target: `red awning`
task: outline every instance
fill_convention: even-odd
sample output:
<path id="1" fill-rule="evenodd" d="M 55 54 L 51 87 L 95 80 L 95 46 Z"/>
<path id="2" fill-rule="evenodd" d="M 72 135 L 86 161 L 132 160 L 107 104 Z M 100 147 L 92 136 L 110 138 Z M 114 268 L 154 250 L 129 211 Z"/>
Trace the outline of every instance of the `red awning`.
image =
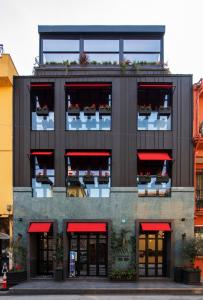
<path id="1" fill-rule="evenodd" d="M 65 156 L 111 156 L 110 152 L 67 152 L 66 151 Z"/>
<path id="2" fill-rule="evenodd" d="M 67 232 L 106 232 L 106 223 L 68 223 L 67 226 Z"/>
<path id="3" fill-rule="evenodd" d="M 141 88 L 160 88 L 165 89 L 174 88 L 175 86 L 171 84 L 139 84 L 138 87 Z"/>
<path id="4" fill-rule="evenodd" d="M 53 85 L 52 84 L 44 83 L 31 83 L 30 86 L 33 87 L 52 87 Z"/>
<path id="5" fill-rule="evenodd" d="M 89 88 L 102 88 L 111 87 L 111 84 L 107 83 L 68 83 L 64 85 L 66 86 L 64 87 L 69 87 L 82 88 L 80 87 Z"/>
<path id="6" fill-rule="evenodd" d="M 51 227 L 52 223 L 37 222 L 35 223 L 31 223 L 28 230 L 29 233 L 34 233 L 47 232 L 45 233 L 49 232 Z"/>
<path id="7" fill-rule="evenodd" d="M 143 231 L 171 231 L 171 228 L 169 223 L 141 223 L 141 227 Z"/>
<path id="8" fill-rule="evenodd" d="M 139 152 L 138 154 L 138 158 L 141 160 L 172 160 L 172 159 L 169 155 L 168 153 L 156 152 Z"/>
<path id="9" fill-rule="evenodd" d="M 51 151 L 47 151 L 41 152 L 43 151 L 39 152 L 41 151 L 37 152 L 38 151 L 34 152 L 30 152 L 32 153 L 29 155 L 41 156 L 48 156 L 53 155 L 53 152 Z"/>

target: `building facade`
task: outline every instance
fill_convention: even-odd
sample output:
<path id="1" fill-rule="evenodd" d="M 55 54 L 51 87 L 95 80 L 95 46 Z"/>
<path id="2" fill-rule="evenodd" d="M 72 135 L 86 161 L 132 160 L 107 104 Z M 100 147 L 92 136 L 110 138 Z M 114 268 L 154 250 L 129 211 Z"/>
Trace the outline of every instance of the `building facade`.
<path id="1" fill-rule="evenodd" d="M 12 125 L 12 108 L 13 86 L 13 75 L 17 76 L 18 74 L 10 55 L 1 53 L 0 56 L 0 137 L 1 135 L 0 144 L 0 235 L 1 233 L 0 242 L 0 262 L 2 262 L 1 257 L 2 259 L 3 250 L 9 246 L 9 236 L 12 240 L 13 214 L 13 182 L 12 178 L 13 170 L 12 165 L 13 161 L 12 152 L 12 134 L 13 130 Z M 0 272 L 2 269 L 0 263 Z M 3 45 L 0 45 L 1 46 L 3 51 Z"/>
<path id="2" fill-rule="evenodd" d="M 193 102 L 194 100 L 193 109 L 193 131 L 194 153 L 194 176 L 195 198 L 195 233 L 196 237 L 203 238 L 203 197 L 202 193 L 203 189 L 203 180 L 202 182 L 203 176 L 203 83 L 202 78 L 198 83 L 194 84 L 193 89 Z M 202 257 L 198 257 L 196 261 L 196 265 L 200 267 L 203 271 L 203 261 Z"/>
<path id="3" fill-rule="evenodd" d="M 40 63 L 33 76 L 16 77 L 14 83 L 14 183 L 15 235 L 21 234 L 28 247 L 27 265 L 29 276 L 36 276 L 42 274 L 53 274 L 55 263 L 52 258 L 54 253 L 54 242 L 58 233 L 62 233 L 64 254 L 63 263 L 65 277 L 75 276 L 108 276 L 113 269 L 127 269 L 136 267 L 138 276 L 172 277 L 174 265 L 179 265 L 182 261 L 182 245 L 185 238 L 193 235 L 194 221 L 193 154 L 192 135 L 192 75 L 172 75 L 164 65 L 164 26 L 39 26 Z"/>

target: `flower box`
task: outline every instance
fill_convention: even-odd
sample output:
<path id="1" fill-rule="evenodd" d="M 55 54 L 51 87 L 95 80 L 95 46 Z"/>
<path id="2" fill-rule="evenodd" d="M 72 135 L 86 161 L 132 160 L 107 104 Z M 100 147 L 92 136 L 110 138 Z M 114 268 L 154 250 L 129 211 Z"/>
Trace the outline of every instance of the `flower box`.
<path id="1" fill-rule="evenodd" d="M 96 113 L 96 108 L 86 107 L 84 107 L 84 115 L 87 116 L 94 116 Z"/>
<path id="2" fill-rule="evenodd" d="M 86 184 L 94 184 L 94 176 L 92 175 L 85 175 L 83 178 L 83 182 Z"/>
<path id="3" fill-rule="evenodd" d="M 158 116 L 165 116 L 169 117 L 171 114 L 171 107 L 166 107 L 160 106 L 158 110 Z"/>
<path id="4" fill-rule="evenodd" d="M 74 108 L 76 107 L 70 108 L 72 107 L 68 108 L 68 115 L 73 116 L 79 116 L 80 114 L 80 108 Z"/>
<path id="5" fill-rule="evenodd" d="M 146 117 L 150 116 L 150 115 L 152 111 L 151 106 L 139 106 L 139 110 L 138 111 L 140 116 L 146 116 Z"/>
<path id="6" fill-rule="evenodd" d="M 168 183 L 169 179 L 169 178 L 166 174 L 165 176 L 157 175 L 156 178 L 156 184 L 167 183 Z"/>
<path id="7" fill-rule="evenodd" d="M 109 182 L 109 176 L 99 176 L 98 179 L 98 183 L 101 184 L 108 184 Z"/>
<path id="8" fill-rule="evenodd" d="M 39 183 L 45 184 L 49 184 L 52 185 L 53 184 L 51 180 L 49 179 L 47 175 L 37 175 L 36 177 L 36 181 Z"/>
<path id="9" fill-rule="evenodd" d="M 139 184 L 143 184 L 150 183 L 151 179 L 152 178 L 148 175 L 141 175 L 139 176 L 138 177 L 138 182 Z"/>
<path id="10" fill-rule="evenodd" d="M 99 115 L 102 116 L 106 116 L 111 115 L 111 107 L 110 106 L 108 107 L 100 107 L 99 110 Z"/>
<path id="11" fill-rule="evenodd" d="M 24 270 L 19 270 L 17 271 L 11 271 L 7 272 L 6 277 L 7 275 L 7 284 L 8 288 L 9 288 L 18 284 L 22 282 L 27 280 L 27 272 Z"/>
<path id="12" fill-rule="evenodd" d="M 49 109 L 47 108 L 37 108 L 36 110 L 36 114 L 39 116 L 48 116 L 49 114 Z"/>
<path id="13" fill-rule="evenodd" d="M 188 268 L 183 268 L 182 273 L 182 282 L 186 284 L 200 284 L 201 275 L 201 271 L 200 269 Z"/>

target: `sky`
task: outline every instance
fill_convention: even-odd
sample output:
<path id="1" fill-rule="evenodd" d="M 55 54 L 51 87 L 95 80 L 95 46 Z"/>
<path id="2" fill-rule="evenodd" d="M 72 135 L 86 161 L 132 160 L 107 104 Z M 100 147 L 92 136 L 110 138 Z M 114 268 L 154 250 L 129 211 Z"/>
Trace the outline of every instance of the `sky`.
<path id="1" fill-rule="evenodd" d="M 38 38 L 38 25 L 166 25 L 165 42 L 165 59 L 172 73 L 177 74 L 193 74 L 193 82 L 197 82 L 203 75 L 203 0 L 0 0 L 0 44 L 3 43 L 4 47 L 4 53 L 10 53 L 20 75 L 32 75 L 35 58 L 39 55 L 38 51 L 39 47 Z"/>

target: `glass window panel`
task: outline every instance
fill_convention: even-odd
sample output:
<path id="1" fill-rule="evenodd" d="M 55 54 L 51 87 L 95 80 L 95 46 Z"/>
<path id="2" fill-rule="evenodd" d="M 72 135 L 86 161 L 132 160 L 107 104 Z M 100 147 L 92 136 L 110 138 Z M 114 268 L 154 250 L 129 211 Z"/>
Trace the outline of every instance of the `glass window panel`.
<path id="1" fill-rule="evenodd" d="M 79 54 L 75 53 L 66 53 L 62 54 L 56 53 L 45 53 L 47 54 L 43 54 L 43 62 L 46 63 L 52 63 L 50 62 L 61 63 L 66 62 L 68 60 L 70 62 L 76 61 L 77 63 L 79 60 Z"/>
<path id="2" fill-rule="evenodd" d="M 79 51 L 79 40 L 62 40 L 54 39 L 48 40 L 44 39 L 43 42 L 43 51 Z"/>
<path id="3" fill-rule="evenodd" d="M 124 40 L 124 51 L 128 51 L 143 52 L 159 52 L 160 50 L 160 40 Z"/>
<path id="4" fill-rule="evenodd" d="M 148 276 L 155 276 L 155 268 L 151 269 L 150 267 L 148 270 Z"/>
<path id="5" fill-rule="evenodd" d="M 87 240 L 85 239 L 80 239 L 80 250 L 86 250 L 87 248 Z"/>
<path id="6" fill-rule="evenodd" d="M 99 63 L 107 62 L 111 61 L 112 63 L 117 62 L 115 63 L 119 63 L 119 55 L 117 54 L 112 54 L 108 53 L 102 54 L 98 53 L 98 54 L 93 53 L 89 53 L 88 56 L 89 56 L 89 60 L 90 62 L 95 61 Z"/>
<path id="7" fill-rule="evenodd" d="M 119 40 L 84 40 L 84 51 L 93 51 L 101 52 L 105 51 L 108 52 L 119 51 Z"/>
<path id="8" fill-rule="evenodd" d="M 138 62 L 136 63 L 140 62 L 153 63 L 151 62 L 156 63 L 154 62 L 159 63 L 160 61 L 160 54 L 139 54 L 133 53 L 135 54 L 130 54 L 124 53 L 124 58 L 125 60 L 129 60 L 131 62 Z"/>

